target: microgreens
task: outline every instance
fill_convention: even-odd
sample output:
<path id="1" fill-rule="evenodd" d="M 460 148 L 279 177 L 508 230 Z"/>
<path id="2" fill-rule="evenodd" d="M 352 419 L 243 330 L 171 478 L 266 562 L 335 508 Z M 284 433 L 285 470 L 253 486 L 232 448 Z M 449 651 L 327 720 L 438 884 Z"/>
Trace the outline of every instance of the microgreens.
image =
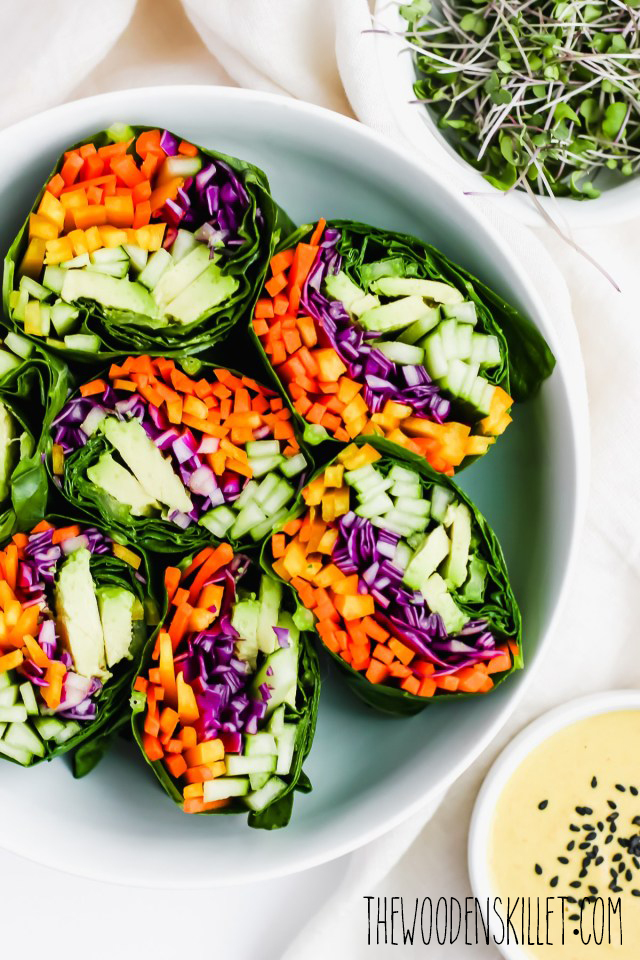
<path id="1" fill-rule="evenodd" d="M 492 185 L 504 191 L 519 188 L 540 194 L 594 198 L 601 194 L 594 180 L 605 169 L 615 178 L 632 176 L 640 172 L 640 0 L 450 0 L 415 0 L 399 8 L 408 25 L 404 37 L 417 62 L 416 102 L 426 104 L 459 153 L 479 170 Z"/>

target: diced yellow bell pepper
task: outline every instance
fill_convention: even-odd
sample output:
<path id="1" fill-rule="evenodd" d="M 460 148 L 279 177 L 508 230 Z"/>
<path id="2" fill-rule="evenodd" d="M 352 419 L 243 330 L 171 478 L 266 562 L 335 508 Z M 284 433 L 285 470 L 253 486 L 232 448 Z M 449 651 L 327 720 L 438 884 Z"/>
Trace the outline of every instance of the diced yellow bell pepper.
<path id="1" fill-rule="evenodd" d="M 89 254 L 102 247 L 102 242 L 99 230 L 97 226 L 93 226 L 84 231 L 85 240 Z"/>
<path id="2" fill-rule="evenodd" d="M 324 475 L 324 483 L 326 487 L 342 487 L 344 468 L 342 464 L 334 464 L 326 468 Z"/>
<path id="3" fill-rule="evenodd" d="M 373 615 L 375 611 L 373 597 L 366 595 L 348 596 L 336 596 L 334 603 L 338 611 L 345 620 L 351 620 L 363 618 L 363 617 Z"/>
<path id="4" fill-rule="evenodd" d="M 148 251 L 153 251 L 158 250 L 162 246 L 166 224 L 162 223 L 158 224 L 150 224 L 146 226 L 137 228 L 136 233 L 136 239 L 137 245 Z"/>
<path id="5" fill-rule="evenodd" d="M 363 435 L 385 436 L 385 431 L 379 424 L 373 423 L 370 418 L 360 432 L 362 436 Z"/>
<path id="6" fill-rule="evenodd" d="M 107 248 L 114 248 L 127 243 L 128 241 L 127 231 L 123 229 L 119 229 L 109 225 L 98 227 L 103 246 Z"/>
<path id="7" fill-rule="evenodd" d="M 58 444 L 53 444 L 52 449 L 52 470 L 55 476 L 62 476 L 64 473 L 64 452 L 62 446 Z"/>
<path id="8" fill-rule="evenodd" d="M 313 356 L 318 366 L 319 372 L 319 380 L 326 382 L 336 382 L 343 373 L 345 373 L 347 368 L 334 348 L 328 347 L 314 350 Z"/>
<path id="9" fill-rule="evenodd" d="M 24 330 L 27 334 L 41 337 L 42 333 L 40 315 L 40 302 L 36 299 L 30 299 L 25 308 Z"/>
<path id="10" fill-rule="evenodd" d="M 59 231 L 56 225 L 49 219 L 39 214 L 35 214 L 31 213 L 29 217 L 29 239 L 36 238 L 47 240 L 58 238 Z"/>
<path id="11" fill-rule="evenodd" d="M 86 241 L 85 232 L 79 229 L 70 231 L 67 235 L 72 244 L 73 248 L 74 256 L 79 256 L 89 252 L 89 248 Z"/>
<path id="12" fill-rule="evenodd" d="M 411 447 L 412 441 L 406 434 L 404 434 L 400 428 L 397 428 L 387 434 L 387 439 L 392 442 L 402 447 L 407 448 Z"/>
<path id="13" fill-rule="evenodd" d="M 325 486 L 321 475 L 311 482 L 303 491 L 303 497 L 307 506 L 318 506 L 322 501 L 323 495 L 325 491 Z"/>
<path id="14" fill-rule="evenodd" d="M 45 191 L 38 209 L 38 213 L 55 224 L 58 229 L 58 233 L 63 229 L 65 218 L 65 208 L 61 201 L 57 198 L 49 191 Z"/>
<path id="15" fill-rule="evenodd" d="M 343 410 L 342 413 L 343 420 L 347 423 L 352 420 L 358 419 L 362 416 L 368 414 L 368 408 L 364 399 L 359 393 Z"/>
<path id="16" fill-rule="evenodd" d="M 353 439 L 360 435 L 367 422 L 367 416 L 363 414 L 364 415 L 351 420 L 345 424 L 345 429 L 350 438 Z"/>
<path id="17" fill-rule="evenodd" d="M 479 456 L 486 453 L 490 445 L 495 442 L 495 437 L 489 437 L 472 435 L 467 439 L 466 450 L 466 455 L 471 456 Z"/>
<path id="18" fill-rule="evenodd" d="M 39 238 L 34 238 L 29 243 L 19 268 L 18 272 L 20 276 L 28 276 L 35 280 L 39 278 L 43 267 L 46 241 Z"/>
<path id="19" fill-rule="evenodd" d="M 304 575 L 307 564 L 307 558 L 301 545 L 298 541 L 294 540 L 289 543 L 282 558 L 283 565 L 285 569 L 291 577 Z"/>
<path id="20" fill-rule="evenodd" d="M 46 249 L 45 264 L 50 265 L 55 265 L 73 258 L 73 247 L 71 242 L 66 235 L 57 239 L 46 241 Z"/>
<path id="21" fill-rule="evenodd" d="M 503 417 L 512 406 L 513 401 L 509 394 L 500 387 L 495 387 L 491 401 L 490 411 L 488 416 L 479 422 L 479 430 L 484 434 L 497 435 L 503 432 L 511 421 L 511 416 L 505 422 Z M 496 428 L 499 423 L 501 429 L 497 430 Z"/>
<path id="22" fill-rule="evenodd" d="M 113 554 L 118 558 L 137 570 L 141 564 L 141 557 L 124 546 L 114 542 L 113 545 Z"/>
<path id="23" fill-rule="evenodd" d="M 350 444 L 338 455 L 338 459 L 344 466 L 346 470 L 354 470 L 378 460 L 382 456 L 371 445 L 367 444 L 360 446 L 354 444 Z"/>

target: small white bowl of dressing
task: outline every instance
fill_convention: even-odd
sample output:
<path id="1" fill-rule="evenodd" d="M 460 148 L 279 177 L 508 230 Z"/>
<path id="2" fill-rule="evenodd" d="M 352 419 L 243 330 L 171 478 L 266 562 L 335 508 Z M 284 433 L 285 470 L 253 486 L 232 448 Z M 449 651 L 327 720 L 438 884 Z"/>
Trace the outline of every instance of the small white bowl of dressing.
<path id="1" fill-rule="evenodd" d="M 640 948 L 640 690 L 618 690 L 583 697 L 550 711 L 524 729 L 508 746 L 493 765 L 477 797 L 470 828 L 468 854 L 471 884 L 496 947 L 507 960 L 638 960 Z M 512 926 L 508 927 L 507 916 L 511 909 Z"/>

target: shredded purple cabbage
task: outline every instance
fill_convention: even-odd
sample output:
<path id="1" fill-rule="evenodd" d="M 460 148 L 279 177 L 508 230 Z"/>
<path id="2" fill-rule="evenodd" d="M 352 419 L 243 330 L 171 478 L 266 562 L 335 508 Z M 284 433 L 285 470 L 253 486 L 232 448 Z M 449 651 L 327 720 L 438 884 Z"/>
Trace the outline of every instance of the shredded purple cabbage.
<path id="1" fill-rule="evenodd" d="M 372 413 L 380 412 L 388 400 L 411 406 L 416 416 L 442 423 L 450 414 L 450 401 L 441 395 L 438 385 L 433 383 L 424 367 L 415 365 L 398 365 L 389 360 L 383 352 L 374 346 L 380 334 L 365 330 L 352 321 L 344 305 L 338 300 L 329 300 L 322 291 L 322 285 L 326 277 L 340 272 L 342 260 L 337 248 L 342 234 L 336 228 L 326 228 L 314 263 L 305 282 L 300 301 L 301 308 L 311 316 L 325 333 L 328 340 L 346 365 L 349 377 L 365 384 L 364 399 Z"/>
<path id="2" fill-rule="evenodd" d="M 377 608 L 374 619 L 421 657 L 433 663 L 436 669 L 433 676 L 443 676 L 485 660 L 489 660 L 496 655 L 496 640 L 486 620 L 468 621 L 460 632 L 454 635 L 448 635 L 441 616 L 431 612 L 422 593 L 408 589 L 402 582 L 403 572 L 391 562 L 389 546 L 395 547 L 400 538 L 396 533 L 375 527 L 370 521 L 350 511 L 337 520 L 338 537 L 332 553 L 332 561 L 346 575 L 358 574 L 361 593 L 370 593 L 374 598 Z"/>

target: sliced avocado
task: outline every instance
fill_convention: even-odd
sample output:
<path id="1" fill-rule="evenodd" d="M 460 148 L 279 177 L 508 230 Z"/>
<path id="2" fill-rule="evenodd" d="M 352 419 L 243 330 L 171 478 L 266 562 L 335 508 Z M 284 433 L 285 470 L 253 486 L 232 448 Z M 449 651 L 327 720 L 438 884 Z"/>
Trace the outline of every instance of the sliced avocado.
<path id="1" fill-rule="evenodd" d="M 407 296 L 364 312 L 360 318 L 360 322 L 366 329 L 378 332 L 389 332 L 406 328 L 427 314 L 430 309 L 420 296 Z"/>
<path id="2" fill-rule="evenodd" d="M 4 404 L 0 401 L 0 504 L 8 498 L 10 490 L 9 479 L 16 464 L 18 456 L 16 422 Z"/>
<path id="3" fill-rule="evenodd" d="M 118 452 L 144 490 L 150 500 L 156 499 L 171 509 L 186 513 L 191 511 L 192 503 L 179 477 L 174 471 L 170 460 L 166 459 L 158 448 L 148 436 L 138 420 L 120 421 L 113 417 L 108 417 L 102 422 L 101 427 L 107 439 Z"/>
<path id="4" fill-rule="evenodd" d="M 449 527 L 450 543 L 449 554 L 442 567 L 442 574 L 449 587 L 459 587 L 464 583 L 467 577 L 467 568 L 471 536 L 471 513 L 466 505 L 459 502 L 448 506 L 445 522 Z"/>
<path id="5" fill-rule="evenodd" d="M 214 262 L 210 261 L 208 267 L 166 307 L 165 313 L 179 323 L 189 324 L 195 321 L 202 315 L 210 311 L 233 295 L 238 288 L 239 282 L 234 276 L 224 275 L 219 266 Z M 181 266 L 186 261 L 181 261 L 177 266 Z"/>
<path id="6" fill-rule="evenodd" d="M 103 634 L 107 664 L 109 669 L 125 658 L 132 659 L 130 650 L 133 638 L 133 611 L 136 598 L 133 593 L 121 587 L 108 586 L 99 588 L 97 592 L 98 605 Z"/>
<path id="7" fill-rule="evenodd" d="M 444 527 L 439 525 L 426 535 L 406 567 L 403 577 L 403 582 L 413 589 L 419 589 L 424 582 L 438 567 L 444 558 L 448 556 L 450 548 L 450 542 Z"/>
<path id="8" fill-rule="evenodd" d="M 366 293 L 350 279 L 346 273 L 341 270 L 338 274 L 330 275 L 325 279 L 325 289 L 328 295 L 333 299 L 341 301 L 349 312 L 358 318 L 368 310 L 372 309 L 380 304 L 378 297 Z"/>
<path id="9" fill-rule="evenodd" d="M 96 592 L 90 569 L 91 553 L 85 548 L 80 548 L 69 555 L 59 568 L 54 594 L 57 629 L 64 645 L 71 655 L 76 672 L 82 676 L 107 678 L 109 675 L 105 668 L 104 636 L 96 596 Z"/>
<path id="10" fill-rule="evenodd" d="M 458 633 L 469 619 L 460 609 L 448 592 L 444 579 L 438 573 L 434 573 L 422 584 L 421 591 L 430 610 L 440 615 L 449 634 Z"/>
<path id="11" fill-rule="evenodd" d="M 464 296 L 457 288 L 445 283 L 417 278 L 397 277 L 382 277 L 371 284 L 372 292 L 379 293 L 389 297 L 412 296 L 424 297 L 439 303 L 450 304 L 460 303 L 464 301 Z"/>
<path id="12" fill-rule="evenodd" d="M 259 648 L 257 636 L 261 605 L 258 600 L 250 599 L 237 601 L 232 612 L 231 624 L 237 632 L 240 639 L 236 640 L 235 645 L 237 656 L 255 668 Z"/>
<path id="13" fill-rule="evenodd" d="M 299 633 L 291 617 L 287 614 L 282 614 L 277 625 L 289 629 L 289 647 L 280 647 L 267 657 L 264 663 L 253 679 L 252 690 L 254 696 L 260 697 L 260 687 L 264 682 L 269 686 L 270 697 L 267 702 L 266 716 L 270 716 L 280 705 L 287 704 L 295 708 L 297 685 L 299 649 Z"/>
<path id="14" fill-rule="evenodd" d="M 123 278 L 118 278 L 84 269 L 67 270 L 61 293 L 62 299 L 70 303 L 84 298 L 96 301 L 106 307 L 139 314 L 152 319 L 159 319 L 160 315 L 155 301 L 147 289 L 140 283 Z"/>
<path id="15" fill-rule="evenodd" d="M 119 502 L 130 507 L 131 516 L 152 516 L 155 510 L 160 510 L 160 504 L 148 495 L 137 479 L 124 467 L 115 460 L 110 453 L 103 453 L 97 462 L 87 470 L 87 479 L 93 483 Z"/>
<path id="16" fill-rule="evenodd" d="M 205 271 L 211 262 L 207 244 L 198 243 L 191 251 L 178 262 L 174 262 L 164 272 L 153 289 L 153 297 L 161 312 L 165 311 L 168 304 Z"/>
<path id="17" fill-rule="evenodd" d="M 407 275 L 407 265 L 402 257 L 396 257 L 361 265 L 360 271 L 360 280 L 364 287 L 369 288 L 373 282 L 381 277 L 403 277 Z"/>
<path id="18" fill-rule="evenodd" d="M 460 599 L 467 602 L 478 602 L 484 599 L 485 586 L 487 571 L 487 565 L 485 561 L 475 553 L 471 558 L 468 565 L 468 576 L 463 588 L 459 594 Z"/>
<path id="19" fill-rule="evenodd" d="M 278 622 L 278 618 L 282 601 L 282 584 L 273 578 L 263 574 L 260 583 L 259 598 L 260 610 L 257 628 L 257 641 L 259 649 L 264 653 L 271 654 L 279 645 L 273 628 Z"/>

